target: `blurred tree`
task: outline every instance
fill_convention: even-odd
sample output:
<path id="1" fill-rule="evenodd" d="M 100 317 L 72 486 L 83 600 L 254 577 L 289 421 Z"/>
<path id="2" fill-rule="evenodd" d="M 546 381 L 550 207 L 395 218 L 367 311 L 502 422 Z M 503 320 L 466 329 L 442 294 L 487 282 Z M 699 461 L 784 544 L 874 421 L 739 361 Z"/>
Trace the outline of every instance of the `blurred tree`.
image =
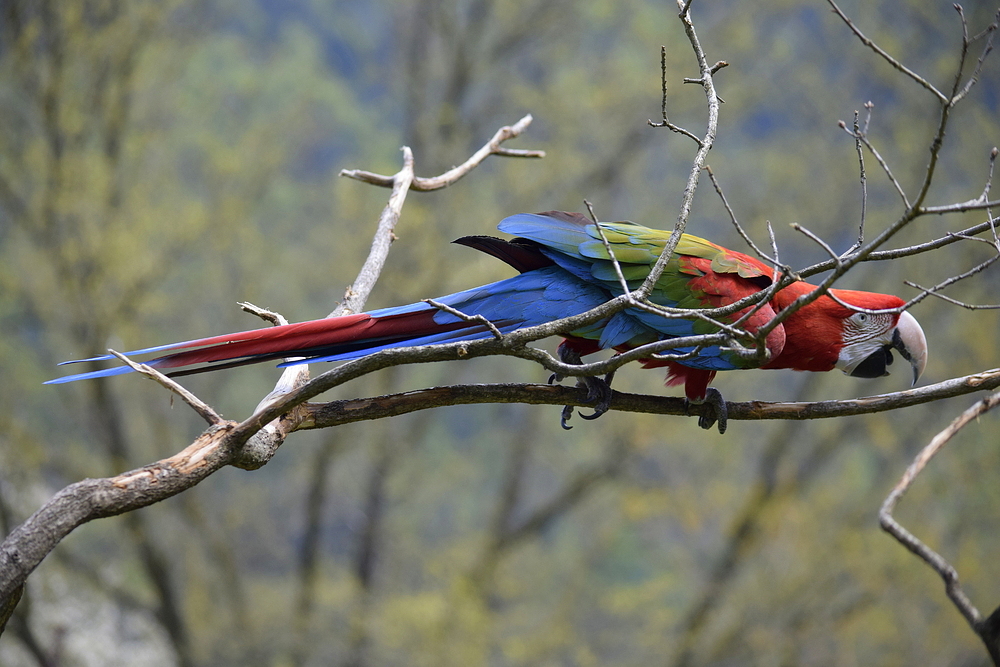
<path id="1" fill-rule="evenodd" d="M 495 130 L 530 111 L 535 117 L 528 144 L 549 153 L 541 163 L 489 161 L 448 192 L 409 196 L 390 263 L 370 305 L 403 303 L 508 275 L 496 262 L 444 244 L 459 235 L 486 233 L 507 213 L 596 204 L 599 216 L 668 228 L 674 221 L 694 146 L 689 140 L 645 125 L 659 114 L 658 47 L 667 43 L 670 119 L 689 128 L 703 125 L 704 93 L 680 81 L 698 72 L 672 8 L 648 0 L 564 2 L 551 0 L 162 2 L 1 0 L 0 22 L 0 323 L 0 526 L 5 532 L 72 480 L 124 471 L 181 449 L 201 427 L 136 378 L 55 389 L 39 386 L 63 358 L 253 326 L 232 304 L 244 299 L 272 306 L 294 320 L 324 316 L 355 273 L 385 193 L 334 176 L 341 166 L 395 172 L 401 143 L 414 148 L 418 175 L 433 175 L 462 160 Z M 0 646 L 0 664 L 526 664 L 978 664 L 983 649 L 909 555 L 879 532 L 873 516 L 884 495 L 919 446 L 970 401 L 952 398 L 920 409 L 820 423 L 742 423 L 723 439 L 676 418 L 613 413 L 563 434 L 554 409 L 517 406 L 459 407 L 306 436 L 251 478 L 228 470 L 172 501 L 78 529 L 36 572 Z M 708 58 L 731 63 L 715 77 L 725 103 L 711 164 L 743 224 L 760 244 L 773 222 L 783 259 L 799 266 L 826 258 L 822 250 L 787 228 L 799 221 L 844 251 L 855 238 L 860 199 L 854 142 L 836 127 L 870 99 L 875 105 L 869 134 L 907 189 L 917 186 L 936 119 L 928 94 L 864 48 L 822 3 L 733 1 L 692 5 Z M 998 494 L 987 473 L 998 455 L 986 416 L 910 493 L 900 515 L 956 563 L 971 594 L 995 601 Z M 947 86 L 961 31 L 950 3 L 844 3 L 863 31 L 938 86 Z M 935 203 L 974 198 L 985 177 L 985 157 L 1000 135 L 1000 73 L 991 61 L 952 122 L 932 196 Z M 931 382 L 996 366 L 998 315 L 927 300 L 917 310 L 931 340 Z M 545 376 L 529 364 L 485 361 L 406 368 L 355 382 L 343 397 L 478 380 L 542 381 Z M 719 378 L 729 399 L 831 398 L 898 389 L 898 375 L 861 388 L 853 381 L 773 371 Z M 844 286 L 907 294 L 903 279 L 932 284 L 985 258 L 988 248 L 969 243 L 852 272 Z M 246 415 L 275 382 L 272 369 L 245 369 L 191 380 L 191 388 L 227 414 Z M 689 229 L 737 249 L 740 243 L 714 193 L 702 186 Z M 898 197 L 869 158 L 868 224 L 881 229 L 898 214 Z M 948 291 L 965 302 L 997 302 L 996 280 L 974 278 Z M 663 392 L 656 374 L 621 372 L 616 382 L 629 391 Z M 901 244 L 936 238 L 945 230 L 925 218 L 902 233 Z M 978 3 L 966 17 L 973 32 L 991 21 L 993 8 Z M 947 221 L 947 230 L 983 221 L 981 211 Z"/>

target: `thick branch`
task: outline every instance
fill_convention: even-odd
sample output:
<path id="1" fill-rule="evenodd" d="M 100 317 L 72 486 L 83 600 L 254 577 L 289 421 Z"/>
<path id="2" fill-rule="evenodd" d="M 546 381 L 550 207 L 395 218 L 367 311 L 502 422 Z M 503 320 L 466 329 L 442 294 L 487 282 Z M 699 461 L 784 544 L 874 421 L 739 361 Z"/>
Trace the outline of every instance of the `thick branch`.
<path id="1" fill-rule="evenodd" d="M 222 467 L 237 461 L 242 441 L 233 435 L 234 423 L 228 422 L 222 425 L 210 427 L 183 451 L 169 458 L 111 478 L 82 480 L 61 490 L 26 521 L 11 532 L 0 546 L 0 601 L 8 599 L 24 582 L 27 577 L 50 551 L 77 526 L 95 519 L 118 515 L 156 503 L 192 487 Z"/>
<path id="2" fill-rule="evenodd" d="M 335 369 L 289 395 L 283 401 L 237 425 L 231 422 L 210 428 L 180 454 L 112 478 L 84 480 L 62 490 L 0 544 L 0 601 L 9 598 L 61 539 L 82 523 L 144 507 L 186 490 L 225 465 L 252 468 L 263 464 L 242 449 L 245 442 L 264 425 L 318 393 L 316 382 L 340 369 Z M 294 413 L 307 417 L 294 419 L 291 413 L 282 417 L 284 431 L 331 426 L 368 419 L 374 419 L 445 405 L 509 402 L 586 406 L 586 391 L 574 388 L 544 385 L 476 385 L 438 388 L 389 396 L 304 406 Z M 799 403 L 729 402 L 730 420 L 807 419 L 863 414 L 905 407 L 953 396 L 1000 387 L 1000 368 L 912 390 L 852 400 Z M 614 393 L 611 406 L 614 410 L 659 414 L 686 415 L 683 399 Z M 361 362 L 377 365 L 386 363 L 381 353 L 356 361 L 349 374 L 373 370 Z M 699 415 L 701 407 L 691 405 L 691 412 Z"/>
<path id="3" fill-rule="evenodd" d="M 365 303 L 380 275 L 386 261 L 391 244 L 395 239 L 394 230 L 399 219 L 406 196 L 414 180 L 414 157 L 409 147 L 403 147 L 403 168 L 393 176 L 389 177 L 392 193 L 380 217 L 369 254 L 353 284 L 347 290 L 343 303 L 327 317 L 334 317 L 363 311 Z"/>
<path id="4" fill-rule="evenodd" d="M 489 403 L 515 403 L 586 407 L 586 391 L 574 387 L 533 384 L 491 384 L 443 386 L 384 396 L 305 404 L 302 411 L 309 417 L 299 425 L 301 429 L 326 428 L 352 422 L 379 419 L 437 407 Z M 993 369 L 923 387 L 892 393 L 854 399 L 808 402 L 727 402 L 730 420 L 809 419 L 831 418 L 874 413 L 909 407 L 942 399 L 1000 387 L 1000 369 Z M 610 409 L 615 411 L 680 416 L 700 414 L 704 406 L 686 405 L 683 398 L 632 394 L 614 391 Z"/>

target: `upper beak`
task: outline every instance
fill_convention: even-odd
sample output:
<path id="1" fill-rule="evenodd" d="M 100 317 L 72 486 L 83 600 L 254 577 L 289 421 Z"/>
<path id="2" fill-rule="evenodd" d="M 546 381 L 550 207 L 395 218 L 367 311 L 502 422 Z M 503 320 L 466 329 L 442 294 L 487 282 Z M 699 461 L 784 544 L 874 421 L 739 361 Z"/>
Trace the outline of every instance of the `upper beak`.
<path id="1" fill-rule="evenodd" d="M 899 351 L 902 357 L 910 362 L 913 372 L 913 384 L 914 386 L 925 370 L 927 358 L 927 346 L 924 334 L 916 319 L 906 311 L 900 314 L 892 339 L 892 347 Z"/>

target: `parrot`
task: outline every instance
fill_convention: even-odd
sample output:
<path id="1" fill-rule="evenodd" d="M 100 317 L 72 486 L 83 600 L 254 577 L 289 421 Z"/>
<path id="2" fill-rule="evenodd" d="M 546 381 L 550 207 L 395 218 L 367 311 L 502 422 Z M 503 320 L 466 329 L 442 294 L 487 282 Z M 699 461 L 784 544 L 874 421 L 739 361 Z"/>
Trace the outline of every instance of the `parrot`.
<path id="1" fill-rule="evenodd" d="M 499 230 L 514 237 L 511 241 L 489 236 L 467 236 L 454 241 L 498 258 L 519 272 L 514 277 L 441 297 L 435 301 L 467 316 L 482 316 L 502 334 L 584 313 L 623 293 L 622 278 L 631 291 L 644 282 L 672 233 L 629 222 L 594 222 L 579 213 L 549 211 L 537 214 L 515 214 L 500 221 Z M 855 290 L 829 289 L 835 299 L 825 295 L 798 310 L 766 335 L 764 363 L 723 344 L 680 347 L 639 361 L 644 368 L 666 367 L 666 386 L 683 386 L 687 404 L 709 403 L 714 409 L 698 420 L 706 430 L 718 421 L 720 433 L 726 430 L 725 402 L 718 390 L 710 386 L 718 371 L 757 368 L 823 372 L 837 369 L 854 378 L 884 377 L 896 351 L 912 366 L 912 385 L 922 376 L 927 360 L 927 344 L 922 328 L 897 296 Z M 494 335 L 488 325 L 423 302 L 146 348 L 125 353 L 129 356 L 170 352 L 143 363 L 176 376 L 286 358 L 279 366 L 356 359 L 384 349 L 483 339 Z M 652 303 L 671 308 L 698 309 L 722 307 L 770 287 L 776 272 L 763 261 L 685 232 L 648 298 Z M 579 364 L 582 357 L 603 350 L 625 351 L 659 340 L 718 332 L 718 327 L 702 319 L 667 318 L 644 309 L 630 308 L 561 335 L 558 356 L 566 363 Z M 718 319 L 727 325 L 750 313 L 740 326 L 752 335 L 798 298 L 816 287 L 799 279 L 780 290 L 754 312 L 751 306 Z M 593 419 L 610 409 L 610 378 L 580 378 L 596 411 L 584 418 Z M 53 378 L 47 385 L 130 373 L 127 365 Z M 63 362 L 67 364 L 111 360 L 113 355 Z M 565 408 L 562 423 L 564 427 L 572 409 Z"/>

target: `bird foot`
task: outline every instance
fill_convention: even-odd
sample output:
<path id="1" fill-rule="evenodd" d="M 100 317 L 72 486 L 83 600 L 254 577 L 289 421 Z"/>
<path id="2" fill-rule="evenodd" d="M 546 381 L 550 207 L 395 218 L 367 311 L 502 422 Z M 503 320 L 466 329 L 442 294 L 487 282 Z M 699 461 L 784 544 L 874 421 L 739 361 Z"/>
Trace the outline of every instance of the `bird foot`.
<path id="1" fill-rule="evenodd" d="M 586 388 L 587 392 L 586 402 L 593 405 L 594 413 L 588 414 L 578 413 L 581 418 L 587 420 L 597 419 L 609 410 L 613 394 L 610 384 L 614 373 L 610 373 L 603 378 L 593 377 L 580 377 L 577 382 L 578 387 Z M 565 405 L 562 410 L 560 422 L 563 429 L 569 430 L 573 427 L 566 423 L 573 416 L 574 407 L 570 405 Z"/>
<path id="2" fill-rule="evenodd" d="M 577 378 L 577 386 L 586 388 L 587 392 L 586 402 L 594 405 L 594 412 L 586 415 L 581 412 L 579 416 L 583 419 L 590 420 L 597 419 L 609 410 L 612 398 L 613 392 L 610 386 L 614 376 L 614 370 L 602 378 L 586 376 Z M 560 345 L 559 352 L 560 360 L 567 364 L 579 365 L 581 361 L 580 355 L 575 351 Z M 562 408 L 560 423 L 563 429 L 568 430 L 572 428 L 567 422 L 573 416 L 574 406 L 567 405 Z M 566 377 L 555 372 L 549 378 L 547 383 L 551 384 L 562 381 Z"/>
<path id="3" fill-rule="evenodd" d="M 702 428 L 708 430 L 718 421 L 718 429 L 720 434 L 725 433 L 728 423 L 728 411 L 726 402 L 723 398 L 720 391 L 710 386 L 706 391 L 706 395 L 703 401 L 696 402 L 689 399 L 685 398 L 685 409 L 688 415 L 691 415 L 690 408 L 691 405 L 701 405 L 706 404 L 711 407 L 711 410 L 704 414 L 699 415 L 698 425 Z"/>

